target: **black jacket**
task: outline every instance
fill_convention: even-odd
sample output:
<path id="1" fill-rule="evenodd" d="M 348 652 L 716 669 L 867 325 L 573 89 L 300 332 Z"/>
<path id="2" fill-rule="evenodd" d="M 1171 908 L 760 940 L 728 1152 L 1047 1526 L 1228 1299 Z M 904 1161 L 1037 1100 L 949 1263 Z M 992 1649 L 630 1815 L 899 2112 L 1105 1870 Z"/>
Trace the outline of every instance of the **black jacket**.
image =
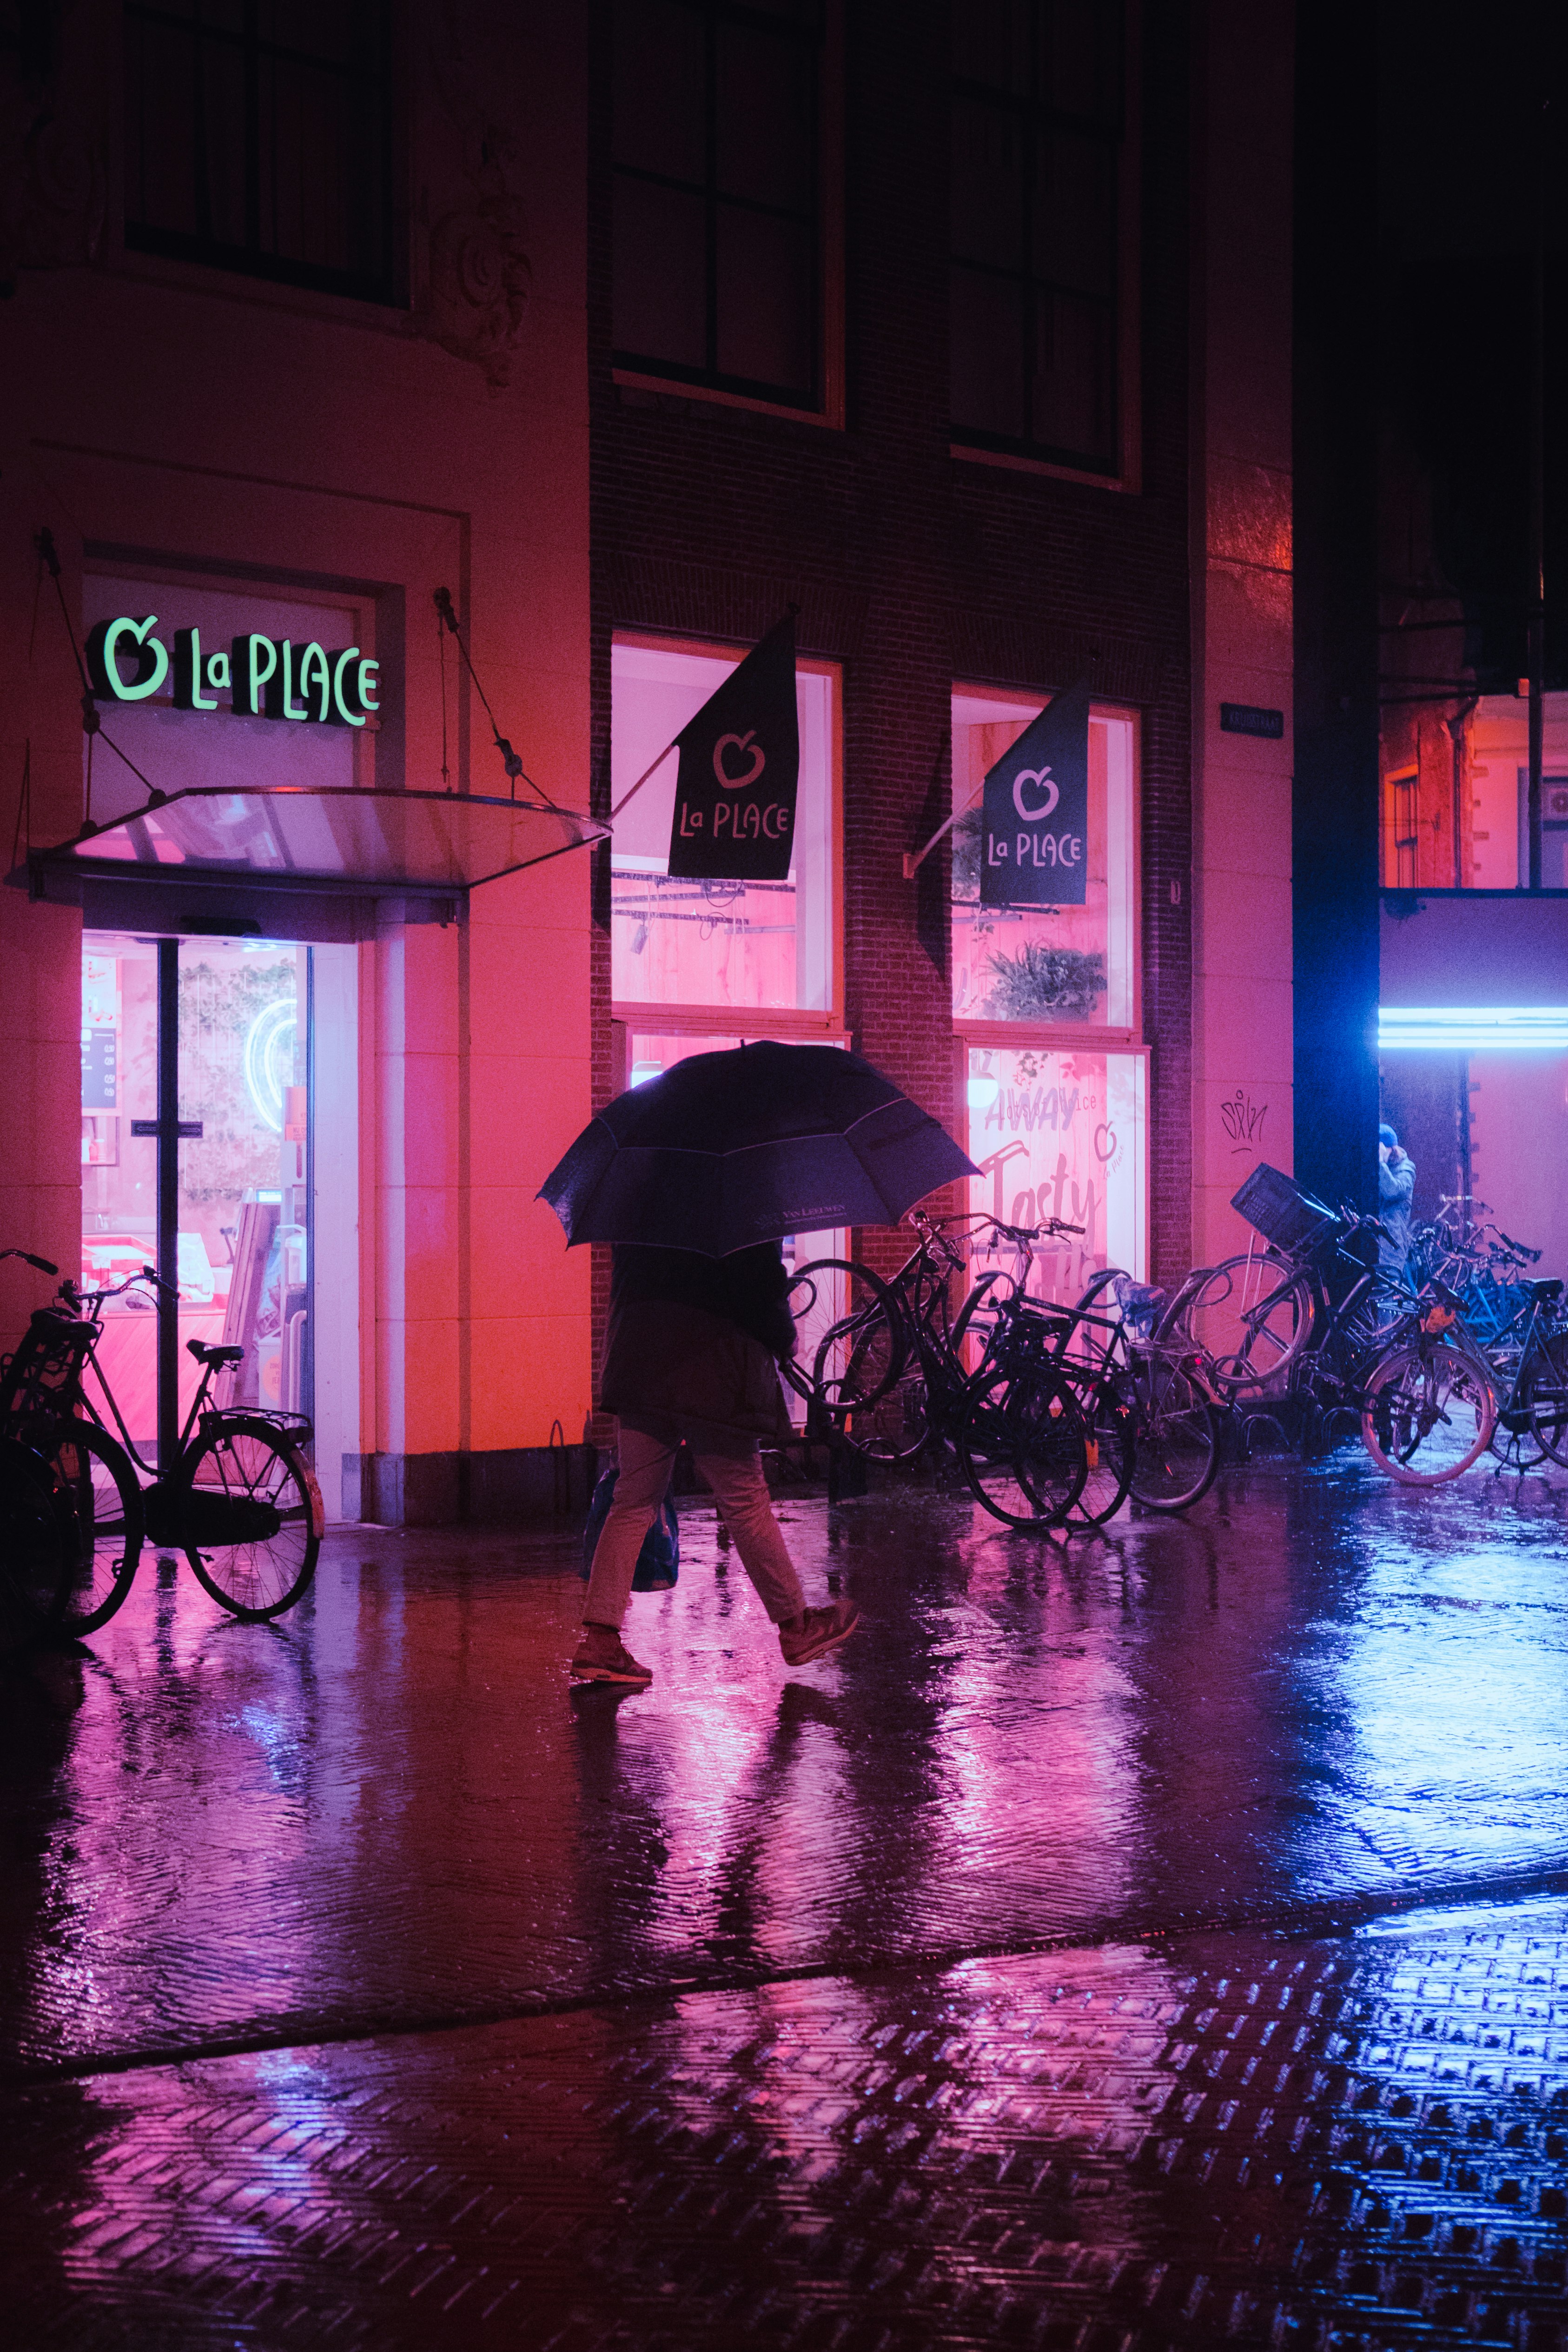
<path id="1" fill-rule="evenodd" d="M 611 1308 L 612 1323 L 626 1306 L 653 1302 L 696 1307 L 730 1322 L 766 1347 L 777 1360 L 794 1353 L 796 1330 L 785 1297 L 789 1278 L 778 1243 L 766 1243 L 716 1259 L 691 1251 L 617 1243 L 612 1248 Z"/>

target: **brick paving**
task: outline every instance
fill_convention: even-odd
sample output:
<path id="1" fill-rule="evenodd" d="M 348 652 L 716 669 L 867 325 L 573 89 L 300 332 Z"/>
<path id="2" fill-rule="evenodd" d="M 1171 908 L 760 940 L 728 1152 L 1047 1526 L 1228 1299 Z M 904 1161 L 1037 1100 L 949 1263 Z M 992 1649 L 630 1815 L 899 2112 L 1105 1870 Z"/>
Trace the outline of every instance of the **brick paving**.
<path id="1" fill-rule="evenodd" d="M 1136 1521 L 1071 1551 L 992 1537 L 941 1496 L 789 1508 L 810 1580 L 836 1575 L 867 1608 L 867 1633 L 809 1677 L 788 1678 L 707 1518 L 689 1518 L 679 1593 L 643 1608 L 637 1637 L 661 1677 L 645 1698 L 567 1692 L 560 1675 L 580 1593 L 566 1543 L 347 1531 L 331 1538 L 314 1603 L 276 1631 L 225 1626 L 186 1580 L 150 1576 L 92 1650 L 9 1678 L 0 1726 L 0 2227 L 7 2342 L 77 2347 L 1360 2347 L 1484 2343 L 1563 2352 L 1568 2143 L 1568 1695 L 1563 1491 L 1485 1479 L 1417 1509 L 1343 1465 L 1326 1474 L 1241 1476 L 1183 1528 Z"/>

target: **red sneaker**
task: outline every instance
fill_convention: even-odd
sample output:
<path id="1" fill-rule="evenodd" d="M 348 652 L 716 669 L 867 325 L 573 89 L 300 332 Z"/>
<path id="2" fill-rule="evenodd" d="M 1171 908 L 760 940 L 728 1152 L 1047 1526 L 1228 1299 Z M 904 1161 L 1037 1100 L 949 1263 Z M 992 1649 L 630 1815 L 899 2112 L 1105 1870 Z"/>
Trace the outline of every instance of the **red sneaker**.
<path id="1" fill-rule="evenodd" d="M 586 1632 L 570 1664 L 570 1675 L 575 1681 L 647 1686 L 653 1680 L 653 1671 L 633 1658 L 618 1636 L 610 1636 L 596 1631 Z"/>
<path id="2" fill-rule="evenodd" d="M 792 1666 L 805 1664 L 841 1644 L 853 1633 L 859 1622 L 860 1611 L 849 1601 L 841 1599 L 830 1604 L 806 1610 L 798 1626 L 779 1628 L 780 1646 L 786 1664 Z"/>

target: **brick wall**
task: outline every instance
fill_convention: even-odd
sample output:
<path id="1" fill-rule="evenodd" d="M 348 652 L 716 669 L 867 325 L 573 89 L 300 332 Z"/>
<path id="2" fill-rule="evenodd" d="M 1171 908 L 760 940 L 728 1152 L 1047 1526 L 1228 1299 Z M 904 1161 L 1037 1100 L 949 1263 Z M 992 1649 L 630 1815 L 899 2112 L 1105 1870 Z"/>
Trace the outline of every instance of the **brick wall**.
<path id="1" fill-rule="evenodd" d="M 946 430 L 946 8 L 845 0 L 847 429 L 840 431 L 687 398 L 615 387 L 610 371 L 606 15 L 599 14 L 591 173 L 591 318 L 594 704 L 600 772 L 607 773 L 610 641 L 617 625 L 750 640 L 796 601 L 800 649 L 844 664 L 845 1008 L 855 1045 L 943 1120 L 955 1118 L 945 854 L 933 855 L 914 885 L 903 880 L 901 854 L 925 839 L 949 809 L 949 689 L 955 677 L 1013 688 L 1059 688 L 1086 671 L 1105 694 L 1143 710 L 1144 1010 L 1152 1056 L 1153 1265 L 1163 1276 L 1186 1267 L 1190 1227 L 1191 830 L 1187 514 L 1186 70 L 1183 11 L 1152 7 L 1143 26 L 1142 489 L 1134 495 L 950 457 Z M 607 883 L 596 947 L 596 1088 L 610 1088 Z M 894 1236 L 863 1236 L 873 1263 L 895 1254 Z"/>

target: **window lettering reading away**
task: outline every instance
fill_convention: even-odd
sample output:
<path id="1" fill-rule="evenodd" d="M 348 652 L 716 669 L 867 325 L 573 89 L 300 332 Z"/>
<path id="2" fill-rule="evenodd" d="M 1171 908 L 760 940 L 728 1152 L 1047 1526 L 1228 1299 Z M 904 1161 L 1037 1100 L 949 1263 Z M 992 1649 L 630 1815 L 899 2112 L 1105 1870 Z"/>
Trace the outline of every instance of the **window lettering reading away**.
<path id="1" fill-rule="evenodd" d="M 617 0 L 614 15 L 614 337 L 616 362 L 627 369 L 800 406 L 821 404 L 821 313 L 818 128 L 821 43 L 821 7 L 812 0 L 780 0 L 738 7 L 717 0 Z"/>
<path id="2" fill-rule="evenodd" d="M 125 11 L 125 232 L 128 247 L 261 278 L 389 303 L 396 301 L 391 138 L 390 10 L 378 0 L 129 0 Z"/>
<path id="3" fill-rule="evenodd" d="M 953 10 L 951 228 L 951 419 L 955 438 L 976 447 L 1023 454 L 1105 475 L 1119 470 L 1117 385 L 1118 175 L 1123 124 L 1121 0 L 967 0 Z"/>

